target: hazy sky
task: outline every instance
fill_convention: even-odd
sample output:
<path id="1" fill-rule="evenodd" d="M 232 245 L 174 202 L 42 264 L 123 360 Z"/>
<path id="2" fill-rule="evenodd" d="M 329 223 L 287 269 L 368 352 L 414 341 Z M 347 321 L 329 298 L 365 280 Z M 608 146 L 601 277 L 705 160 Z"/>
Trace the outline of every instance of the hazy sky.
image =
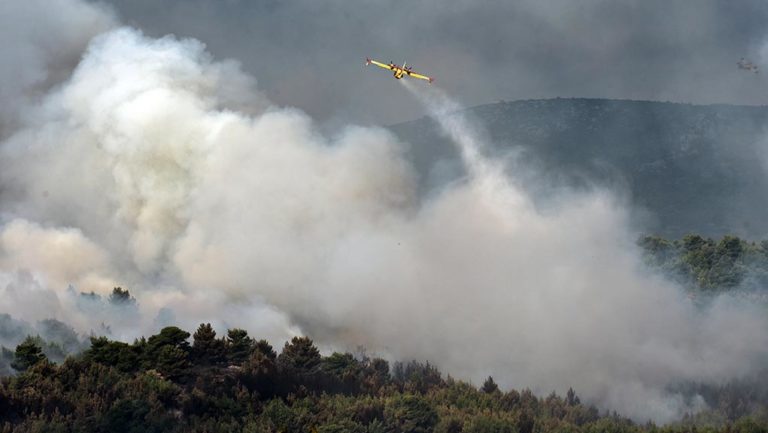
<path id="1" fill-rule="evenodd" d="M 527 98 L 570 97 L 599 97 L 662 100 L 699 103 L 764 104 L 767 97 L 756 89 L 766 84 L 764 75 L 738 70 L 735 63 L 743 56 L 759 63 L 767 28 L 768 2 L 756 0 L 734 2 L 723 0 L 616 0 L 550 1 L 448 0 L 398 1 L 286 0 L 106 0 L 116 8 L 123 21 L 140 28 L 155 37 L 170 33 L 201 39 L 215 57 L 240 59 L 246 71 L 257 77 L 260 89 L 274 102 L 301 108 L 317 119 L 335 124 L 350 121 L 384 124 L 407 120 L 423 115 L 423 110 L 401 87 L 388 80 L 385 71 L 363 68 L 365 57 L 411 63 L 417 70 L 435 76 L 438 83 L 466 105 Z"/>

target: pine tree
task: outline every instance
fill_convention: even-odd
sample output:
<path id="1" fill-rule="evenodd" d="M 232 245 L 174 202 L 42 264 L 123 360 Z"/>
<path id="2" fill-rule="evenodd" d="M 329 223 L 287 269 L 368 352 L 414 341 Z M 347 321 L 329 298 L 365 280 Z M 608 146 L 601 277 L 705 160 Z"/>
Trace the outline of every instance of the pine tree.
<path id="1" fill-rule="evenodd" d="M 235 328 L 228 330 L 227 338 L 227 357 L 229 362 L 240 365 L 248 359 L 255 344 L 252 338 L 249 337 L 246 330 Z"/>
<path id="2" fill-rule="evenodd" d="M 485 381 L 481 389 L 484 392 L 490 394 L 499 391 L 498 385 L 495 382 L 491 376 L 489 376 Z"/>
<path id="3" fill-rule="evenodd" d="M 192 354 L 193 360 L 197 363 L 204 365 L 215 365 L 223 362 L 225 353 L 224 341 L 216 339 L 216 333 L 213 329 L 210 323 L 201 324 L 193 336 Z"/>
<path id="4" fill-rule="evenodd" d="M 47 359 L 43 352 L 41 347 L 37 343 L 36 339 L 30 336 L 28 336 L 23 342 L 16 347 L 13 363 L 11 363 L 11 367 L 19 371 L 25 371 L 40 362 L 47 362 Z"/>

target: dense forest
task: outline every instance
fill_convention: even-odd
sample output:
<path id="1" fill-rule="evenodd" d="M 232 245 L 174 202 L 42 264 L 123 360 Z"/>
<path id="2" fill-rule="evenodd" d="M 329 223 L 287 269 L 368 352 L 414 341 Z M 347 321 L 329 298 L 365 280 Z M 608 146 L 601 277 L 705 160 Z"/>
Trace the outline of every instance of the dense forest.
<path id="1" fill-rule="evenodd" d="M 220 337 L 209 324 L 201 324 L 193 334 L 176 327 L 166 327 L 154 335 L 127 343 L 95 335 L 84 343 L 74 331 L 61 322 L 50 320 L 39 323 L 37 335 L 30 335 L 14 348 L 0 348 L 0 428 L 0 432 L 158 432 L 162 431 L 207 432 L 593 432 L 768 432 L 768 382 L 762 376 L 716 386 L 691 383 L 677 384 L 677 389 L 703 398 L 708 408 L 666 426 L 634 422 L 614 413 L 605 413 L 581 400 L 573 389 L 562 395 L 539 396 L 528 390 L 502 390 L 490 376 L 480 387 L 449 377 L 427 362 L 390 362 L 380 358 L 338 352 L 323 356 L 309 337 L 295 337 L 278 351 L 269 342 L 251 337 L 243 329 L 230 329 Z M 690 234 L 677 241 L 650 236 L 638 240 L 648 264 L 663 270 L 696 294 L 714 294 L 731 290 L 758 291 L 768 283 L 768 242 L 753 243 L 729 235 L 717 241 Z M 115 288 L 108 301 L 131 307 L 136 302 L 127 290 Z M 27 330 L 6 315 L 0 317 L 0 333 Z"/>
<path id="2" fill-rule="evenodd" d="M 27 338 L 13 352 L 4 351 L 19 374 L 0 381 L 0 430 L 4 432 L 152 432 L 167 431 L 232 432 L 300 432 L 623 432 L 644 431 L 661 432 L 708 431 L 763 432 L 768 430 L 768 415 L 761 408 L 765 402 L 751 401 L 734 385 L 712 396 L 715 409 L 664 427 L 634 423 L 616 414 L 600 414 L 596 408 L 582 403 L 572 389 L 564 396 L 537 397 L 530 390 L 500 390 L 490 376 L 480 388 L 445 376 L 429 363 L 413 362 L 389 364 L 386 360 L 339 353 L 323 356 L 308 337 L 294 337 L 278 354 L 268 342 L 251 338 L 245 330 L 231 329 L 220 339 L 209 324 L 202 324 L 193 335 L 176 327 L 167 327 L 151 337 L 130 344 L 92 336 L 90 348 L 58 365 L 49 361 L 36 338 Z"/>

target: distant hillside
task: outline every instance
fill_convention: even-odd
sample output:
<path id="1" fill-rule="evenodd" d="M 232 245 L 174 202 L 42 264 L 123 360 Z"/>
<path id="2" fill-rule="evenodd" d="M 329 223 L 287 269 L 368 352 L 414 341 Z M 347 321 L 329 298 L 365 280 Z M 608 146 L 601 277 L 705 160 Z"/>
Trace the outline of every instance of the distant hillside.
<path id="1" fill-rule="evenodd" d="M 485 126 L 493 144 L 491 152 L 500 155 L 515 149 L 522 150 L 522 160 L 525 165 L 535 164 L 544 181 L 584 186 L 593 183 L 608 185 L 629 196 L 644 231 L 676 238 L 690 232 L 717 237 L 727 234 L 766 239 L 768 232 L 768 207 L 765 200 L 768 189 L 768 107 L 716 105 L 702 106 L 675 103 L 594 99 L 559 99 L 503 102 L 470 108 L 466 112 Z M 423 177 L 422 187 L 427 188 L 459 176 L 457 154 L 451 143 L 439 133 L 434 123 L 426 117 L 418 120 L 390 127 L 398 136 L 412 144 L 412 158 Z"/>

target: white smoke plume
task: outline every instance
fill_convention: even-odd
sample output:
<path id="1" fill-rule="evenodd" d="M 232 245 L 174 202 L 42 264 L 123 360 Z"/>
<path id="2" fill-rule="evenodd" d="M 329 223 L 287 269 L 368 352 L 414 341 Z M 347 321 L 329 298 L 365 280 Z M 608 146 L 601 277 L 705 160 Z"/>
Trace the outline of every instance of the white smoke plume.
<path id="1" fill-rule="evenodd" d="M 130 28 L 118 28 L 93 38 L 69 80 L 45 94 L 0 147 L 2 222 L 0 229 L 0 308 L 29 320 L 55 316 L 85 332 L 111 317 L 83 306 L 76 292 L 108 293 L 115 284 L 127 287 L 138 297 L 140 311 L 111 321 L 116 337 L 131 338 L 173 321 L 189 329 L 204 320 L 222 327 L 237 326 L 278 342 L 298 333 L 308 333 L 326 347 L 351 348 L 359 345 L 394 358 L 431 360 L 449 374 L 477 382 L 490 374 L 506 387 L 530 387 L 539 392 L 563 391 L 572 386 L 589 401 L 639 419 L 669 420 L 694 407 L 665 388 L 679 380 L 718 382 L 753 373 L 765 359 L 768 324 L 761 314 L 722 300 L 706 311 L 697 311 L 672 284 L 646 273 L 635 254 L 625 212 L 608 192 L 563 193 L 558 205 L 544 211 L 535 208 L 529 195 L 494 162 L 483 157 L 482 136 L 442 93 L 426 94 L 410 86 L 461 149 L 470 176 L 422 202 L 415 196 L 415 174 L 403 155 L 405 146 L 384 130 L 349 126 L 330 138 L 323 136 L 304 113 L 274 106 L 255 90 L 255 83 L 232 62 L 214 62 L 199 42 L 173 38 L 151 39 Z"/>

